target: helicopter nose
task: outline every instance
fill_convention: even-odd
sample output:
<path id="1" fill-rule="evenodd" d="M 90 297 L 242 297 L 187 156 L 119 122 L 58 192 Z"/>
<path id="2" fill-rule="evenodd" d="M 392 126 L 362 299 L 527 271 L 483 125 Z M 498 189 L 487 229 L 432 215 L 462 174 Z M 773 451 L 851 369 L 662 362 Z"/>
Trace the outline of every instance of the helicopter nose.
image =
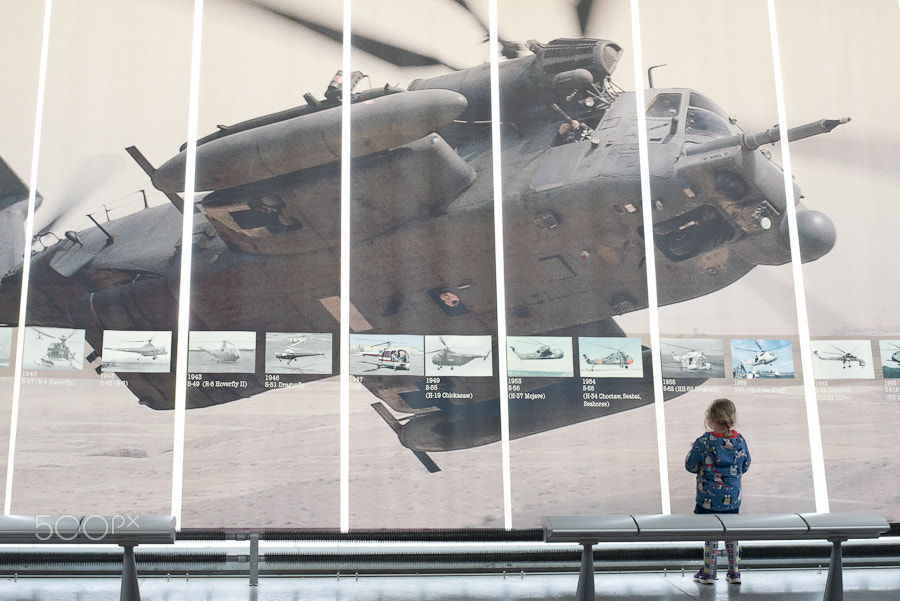
<path id="1" fill-rule="evenodd" d="M 836 229 L 830 218 L 823 213 L 798 206 L 797 218 L 799 235 L 799 244 L 803 263 L 815 260 L 828 253 L 834 246 L 836 239 Z M 781 221 L 779 229 L 779 242 L 785 250 L 790 248 L 789 233 L 789 222 L 786 218 Z"/>

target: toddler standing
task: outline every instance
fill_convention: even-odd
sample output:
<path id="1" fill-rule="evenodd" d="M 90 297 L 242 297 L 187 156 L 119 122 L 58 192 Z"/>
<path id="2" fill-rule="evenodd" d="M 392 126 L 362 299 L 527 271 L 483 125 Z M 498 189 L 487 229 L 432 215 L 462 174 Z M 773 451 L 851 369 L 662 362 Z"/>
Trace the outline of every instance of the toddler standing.
<path id="1" fill-rule="evenodd" d="M 749 468 L 751 459 L 746 441 L 734 428 L 737 421 L 737 412 L 734 403 L 730 399 L 721 398 L 712 402 L 707 409 L 705 417 L 705 427 L 709 430 L 694 441 L 685 461 L 687 471 L 697 474 L 696 508 L 693 513 L 738 513 L 741 502 L 741 477 Z M 712 574 L 718 549 L 718 541 L 706 541 L 704 545 L 704 567 L 694 575 L 694 580 L 703 584 L 712 584 L 715 579 Z M 740 573 L 738 568 L 739 552 L 737 541 L 725 541 L 729 567 L 726 579 L 729 583 L 740 584 Z"/>

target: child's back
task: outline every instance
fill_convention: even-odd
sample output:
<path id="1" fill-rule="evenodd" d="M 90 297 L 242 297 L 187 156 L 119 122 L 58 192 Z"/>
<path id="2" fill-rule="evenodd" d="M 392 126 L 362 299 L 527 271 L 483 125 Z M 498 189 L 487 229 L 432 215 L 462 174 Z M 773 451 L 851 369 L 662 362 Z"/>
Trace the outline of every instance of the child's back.
<path id="1" fill-rule="evenodd" d="M 695 440 L 685 460 L 685 466 L 688 471 L 697 474 L 696 503 L 694 513 L 738 513 L 742 498 L 741 477 L 749 468 L 751 460 L 746 440 L 734 428 L 737 421 L 736 409 L 732 401 L 725 399 L 717 399 L 711 403 L 706 412 L 705 425 L 710 430 Z M 703 584 L 711 584 L 715 581 L 712 575 L 717 551 L 717 541 L 706 541 L 704 548 L 704 567 L 694 575 L 694 580 Z M 726 541 L 729 568 L 726 580 L 731 583 L 740 584 L 740 575 L 738 568 L 738 541 Z"/>

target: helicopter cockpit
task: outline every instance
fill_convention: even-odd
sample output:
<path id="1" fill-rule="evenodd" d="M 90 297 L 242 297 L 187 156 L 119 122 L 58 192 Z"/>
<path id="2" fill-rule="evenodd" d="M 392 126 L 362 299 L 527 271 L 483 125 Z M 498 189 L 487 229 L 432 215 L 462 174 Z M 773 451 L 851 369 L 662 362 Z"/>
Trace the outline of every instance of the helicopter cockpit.
<path id="1" fill-rule="evenodd" d="M 668 120 L 670 124 L 670 134 L 681 133 L 693 136 L 723 137 L 741 133 L 741 129 L 734 122 L 724 111 L 708 98 L 696 92 L 686 90 L 680 91 L 662 91 L 650 100 L 646 110 L 647 121 Z M 685 98 L 688 104 L 685 108 Z"/>
<path id="2" fill-rule="evenodd" d="M 696 92 L 691 92 L 689 98 L 689 104 L 686 115 L 685 124 L 685 134 L 705 135 L 715 137 L 721 137 L 741 133 L 741 131 L 727 114 L 713 102 L 704 96 Z"/>

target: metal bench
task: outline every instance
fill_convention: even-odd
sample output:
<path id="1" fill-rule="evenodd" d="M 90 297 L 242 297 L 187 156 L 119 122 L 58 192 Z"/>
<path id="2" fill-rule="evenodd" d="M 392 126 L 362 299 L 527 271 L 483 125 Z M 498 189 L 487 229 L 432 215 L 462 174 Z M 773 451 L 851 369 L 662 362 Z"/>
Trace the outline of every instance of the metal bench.
<path id="1" fill-rule="evenodd" d="M 863 513 L 796 513 L 790 514 L 699 514 L 576 516 L 550 516 L 542 518 L 543 537 L 546 542 L 580 543 L 583 547 L 576 601 L 584 601 L 595 598 L 594 583 L 593 545 L 599 542 L 640 542 L 730 540 L 827 540 L 833 543 L 824 597 L 824 601 L 843 601 L 843 595 L 841 542 L 853 538 L 877 538 L 891 527 L 880 515 Z"/>
<path id="2" fill-rule="evenodd" d="M 89 515 L 85 516 L 65 515 L 37 515 L 33 516 L 0 516 L 0 544 L 116 544 L 123 547 L 123 562 L 120 601 L 140 601 L 140 595 L 133 548 L 139 544 L 172 544 L 175 540 L 175 518 L 171 516 L 135 516 L 119 515 L 111 516 Z"/>

